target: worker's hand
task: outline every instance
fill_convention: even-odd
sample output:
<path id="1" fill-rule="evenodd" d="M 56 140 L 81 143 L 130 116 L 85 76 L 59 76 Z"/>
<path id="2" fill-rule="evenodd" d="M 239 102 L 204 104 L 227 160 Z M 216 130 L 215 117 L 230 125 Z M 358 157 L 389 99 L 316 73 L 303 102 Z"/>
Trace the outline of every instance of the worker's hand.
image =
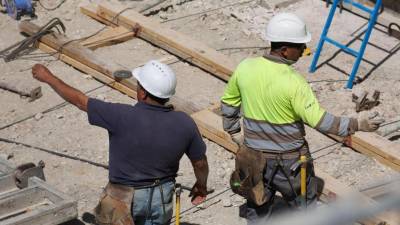
<path id="1" fill-rule="evenodd" d="M 368 119 L 362 119 L 358 121 L 358 129 L 359 131 L 372 132 L 378 129 L 381 124 L 385 122 L 385 120 L 384 119 L 374 118 L 370 119 L 370 118 Z"/>
<path id="2" fill-rule="evenodd" d="M 32 74 L 34 78 L 42 82 L 47 82 L 52 76 L 52 74 L 44 65 L 40 64 L 35 64 L 32 68 Z"/>
<path id="3" fill-rule="evenodd" d="M 207 187 L 203 187 L 196 182 L 196 183 L 193 187 L 189 195 L 189 197 L 193 197 L 191 199 L 192 204 L 194 205 L 198 205 L 204 202 L 206 198 L 207 194 Z"/>
<path id="4" fill-rule="evenodd" d="M 239 146 L 243 144 L 243 136 L 241 132 L 239 132 L 237 133 L 231 134 L 231 138 L 235 143 L 239 145 Z"/>

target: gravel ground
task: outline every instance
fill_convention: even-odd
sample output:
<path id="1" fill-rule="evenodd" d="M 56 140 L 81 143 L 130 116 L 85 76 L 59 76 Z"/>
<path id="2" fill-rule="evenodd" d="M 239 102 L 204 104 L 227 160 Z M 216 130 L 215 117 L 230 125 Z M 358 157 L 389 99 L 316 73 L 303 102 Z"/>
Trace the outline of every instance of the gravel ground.
<path id="1" fill-rule="evenodd" d="M 328 12 L 323 2 L 319 0 L 285 1 L 254 1 L 183 18 L 181 17 L 241 2 L 237 0 L 210 1 L 206 0 L 167 1 L 155 9 L 151 17 L 162 22 L 165 26 L 188 35 L 216 49 L 240 47 L 250 47 L 243 49 L 226 49 L 221 51 L 238 62 L 244 58 L 263 54 L 261 47 L 267 47 L 268 43 L 263 40 L 263 31 L 268 20 L 278 12 L 287 11 L 296 13 L 306 21 L 313 35 L 313 40 L 309 45 L 314 51 Z M 103 164 L 108 163 L 108 143 L 106 130 L 88 125 L 86 114 L 69 105 L 45 114 L 39 113 L 64 101 L 47 85 L 42 85 L 43 97 L 33 102 L 29 102 L 12 93 L 0 89 L 0 128 L 31 115 L 37 116 L 1 130 L 0 137 L 24 143 Z M 103 168 L 86 163 L 56 156 L 19 145 L 0 142 L 0 155 L 13 154 L 12 162 L 17 165 L 26 162 L 44 160 L 46 164 L 45 172 L 48 183 L 78 200 L 79 218 L 83 223 L 89 223 L 81 217 L 86 213 L 90 213 L 96 204 L 100 191 L 107 181 L 107 171 Z M 243 203 L 243 199 L 227 191 L 229 176 L 234 166 L 233 155 L 216 144 L 205 139 L 211 168 L 209 183 L 216 197 L 209 200 L 204 209 L 193 208 L 183 214 L 182 221 L 187 224 L 245 224 L 245 220 L 238 218 L 238 206 Z M 368 157 L 340 145 L 335 145 L 314 154 L 316 166 L 345 183 L 358 189 L 380 180 L 396 176 L 397 172 Z M 108 101 L 134 104 L 135 100 L 107 87 L 65 64 L 49 56 L 42 56 L 8 63 L 0 62 L 1 80 L 10 77 L 34 85 L 39 84 L 31 78 L 30 67 L 38 62 L 46 64 L 58 76 L 71 85 L 85 92 L 100 86 L 97 90 L 89 92 L 90 96 Z M 306 57 L 294 66 L 309 80 L 315 82 L 311 84 L 324 108 L 338 115 L 361 116 L 355 112 L 355 105 L 351 101 L 352 91 L 344 89 L 346 75 L 327 65 L 322 66 L 314 75 L 307 71 L 313 57 Z M 376 89 L 382 92 L 382 103 L 371 111 L 376 111 L 388 121 L 399 115 L 400 78 L 397 66 L 400 56 L 396 50 L 385 62 L 373 71 L 369 77 L 355 88 L 372 92 Z M 182 62 L 171 65 L 178 77 L 177 95 L 186 99 L 190 99 L 200 107 L 206 107 L 218 100 L 226 83 L 199 69 Z M 33 22 L 43 24 L 53 17 L 60 17 L 67 27 L 67 36 L 73 39 L 89 35 L 101 28 L 101 24 L 81 14 L 78 6 L 92 2 L 85 0 L 69 0 L 59 9 L 49 12 L 38 6 L 37 10 L 38 18 Z M 133 68 L 151 59 L 163 58 L 167 53 L 139 39 L 134 39 L 124 43 L 98 49 L 95 53 L 128 68 Z M 366 22 L 346 12 L 336 17 L 330 35 L 339 41 L 346 42 L 354 38 L 350 35 Z M 17 22 L 0 13 L 0 50 L 23 38 L 18 32 Z M 312 151 L 331 145 L 333 141 L 313 130 L 307 128 L 307 136 Z M 187 186 L 191 186 L 195 182 L 189 160 L 185 157 L 181 162 L 178 181 Z M 377 31 L 373 32 L 370 42 L 389 50 L 398 45 L 399 41 Z M 331 63 L 349 73 L 354 62 L 353 58 L 341 53 Z M 369 45 L 365 58 L 377 63 L 389 55 Z M 326 45 L 321 55 L 320 63 L 332 56 L 336 50 L 333 46 Z M 107 1 L 139 8 L 144 6 L 144 2 L 111 0 Z M 363 77 L 372 69 L 369 64 L 361 63 L 359 77 Z M 191 208 L 186 191 L 181 202 L 183 210 Z M 357 48 L 361 43 L 357 40 L 352 47 Z M 39 51 L 34 51 L 31 56 L 38 56 Z M 336 82 L 328 82 L 323 80 L 340 80 Z"/>

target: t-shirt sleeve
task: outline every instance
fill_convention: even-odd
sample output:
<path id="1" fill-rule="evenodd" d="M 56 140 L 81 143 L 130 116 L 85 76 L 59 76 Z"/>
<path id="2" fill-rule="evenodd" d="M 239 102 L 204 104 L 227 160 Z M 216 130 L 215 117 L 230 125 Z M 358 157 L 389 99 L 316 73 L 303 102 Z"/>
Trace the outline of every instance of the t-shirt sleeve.
<path id="1" fill-rule="evenodd" d="M 198 129 L 194 121 L 192 121 L 193 125 L 193 135 L 190 143 L 188 148 L 186 152 L 186 154 L 190 160 L 199 160 L 203 158 L 206 152 L 206 146 Z"/>
<path id="2" fill-rule="evenodd" d="M 322 117 L 325 112 L 324 108 L 321 108 L 317 99 L 313 91 L 309 85 L 305 82 L 301 82 L 298 86 L 294 94 L 292 101 L 292 105 L 296 113 L 301 119 L 305 123 L 309 125 L 314 128 L 318 123 Z"/>
<path id="3" fill-rule="evenodd" d="M 88 116 L 88 120 L 90 124 L 104 128 L 111 132 L 116 132 L 120 118 L 120 111 L 121 111 L 118 106 L 122 104 L 112 103 L 110 103 L 99 100 L 93 98 L 89 98 L 88 103 L 88 110 L 87 112 Z"/>
<path id="4" fill-rule="evenodd" d="M 240 64 L 239 66 L 235 71 L 229 80 L 224 92 L 223 96 L 221 97 L 221 101 L 226 104 L 232 107 L 240 107 L 241 103 L 241 96 L 239 87 L 237 82 L 240 71 Z"/>

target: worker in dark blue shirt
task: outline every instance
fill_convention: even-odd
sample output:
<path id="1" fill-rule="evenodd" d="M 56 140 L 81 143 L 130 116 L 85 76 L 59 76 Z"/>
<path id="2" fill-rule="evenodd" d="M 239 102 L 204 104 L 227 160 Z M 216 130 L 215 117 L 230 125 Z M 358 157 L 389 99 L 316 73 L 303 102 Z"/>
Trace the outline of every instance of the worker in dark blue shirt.
<path id="1" fill-rule="evenodd" d="M 109 136 L 109 182 L 106 187 L 95 210 L 96 222 L 102 224 L 140 225 L 169 224 L 173 213 L 173 191 L 180 160 L 185 153 L 193 165 L 196 182 L 191 191 L 192 203 L 196 205 L 203 202 L 207 194 L 208 165 L 206 155 L 206 147 L 196 125 L 190 116 L 182 112 L 174 111 L 172 106 L 166 104 L 171 96 L 175 93 L 176 77 L 172 70 L 167 66 L 157 61 L 151 61 L 142 67 L 131 72 L 137 80 L 137 104 L 131 105 L 104 102 L 87 96 L 80 91 L 69 86 L 50 72 L 45 66 L 38 64 L 32 68 L 33 77 L 40 81 L 48 84 L 63 98 L 80 109 L 88 113 L 88 119 L 90 124 L 107 129 Z"/>

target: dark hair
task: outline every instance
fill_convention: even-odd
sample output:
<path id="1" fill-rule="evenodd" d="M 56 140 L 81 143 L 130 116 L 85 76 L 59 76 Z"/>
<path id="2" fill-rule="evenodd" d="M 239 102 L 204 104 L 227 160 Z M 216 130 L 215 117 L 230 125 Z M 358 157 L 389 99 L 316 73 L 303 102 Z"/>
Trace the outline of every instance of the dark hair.
<path id="1" fill-rule="evenodd" d="M 148 97 L 160 104 L 165 105 L 169 100 L 169 98 L 160 98 L 155 96 L 150 93 L 144 88 L 143 87 L 138 81 L 137 83 L 141 89 L 142 89 L 147 93 Z"/>
<path id="2" fill-rule="evenodd" d="M 146 91 L 148 95 L 148 97 L 149 97 L 153 100 L 160 104 L 165 105 L 169 100 L 169 98 L 160 98 L 153 95 Z"/>
<path id="3" fill-rule="evenodd" d="M 297 43 L 283 42 L 271 42 L 271 49 L 272 51 L 281 49 L 283 47 L 289 47 L 300 48 L 305 44 L 301 43 Z"/>

